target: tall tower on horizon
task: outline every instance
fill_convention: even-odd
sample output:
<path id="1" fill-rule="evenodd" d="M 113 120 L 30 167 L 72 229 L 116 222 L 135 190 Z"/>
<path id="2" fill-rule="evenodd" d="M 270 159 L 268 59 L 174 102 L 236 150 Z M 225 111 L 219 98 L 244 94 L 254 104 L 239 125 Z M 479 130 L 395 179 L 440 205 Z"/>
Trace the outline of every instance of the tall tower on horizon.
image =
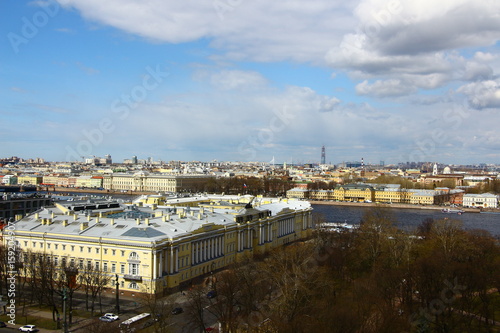
<path id="1" fill-rule="evenodd" d="M 321 151 L 321 164 L 326 164 L 326 152 L 325 147 L 323 144 Z"/>

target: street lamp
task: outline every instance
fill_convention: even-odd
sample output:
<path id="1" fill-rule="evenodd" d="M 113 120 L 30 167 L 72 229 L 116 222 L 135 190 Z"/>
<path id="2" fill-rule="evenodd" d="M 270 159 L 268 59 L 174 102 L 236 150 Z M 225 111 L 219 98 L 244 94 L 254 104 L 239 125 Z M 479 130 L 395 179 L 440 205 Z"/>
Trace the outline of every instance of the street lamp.
<path id="1" fill-rule="evenodd" d="M 119 301 L 119 287 L 118 274 L 115 274 L 116 282 L 116 307 L 115 305 L 116 313 L 118 314 L 120 310 Z"/>
<path id="2" fill-rule="evenodd" d="M 63 292 L 63 296 L 64 324 L 64 332 L 68 332 L 68 323 L 66 313 L 66 302 L 67 298 L 66 291 L 69 290 L 69 325 L 73 324 L 72 323 L 72 302 L 73 292 L 76 287 L 76 277 L 78 274 L 78 268 L 72 265 L 65 267 L 65 272 L 67 280 L 67 284 L 64 288 Z"/>

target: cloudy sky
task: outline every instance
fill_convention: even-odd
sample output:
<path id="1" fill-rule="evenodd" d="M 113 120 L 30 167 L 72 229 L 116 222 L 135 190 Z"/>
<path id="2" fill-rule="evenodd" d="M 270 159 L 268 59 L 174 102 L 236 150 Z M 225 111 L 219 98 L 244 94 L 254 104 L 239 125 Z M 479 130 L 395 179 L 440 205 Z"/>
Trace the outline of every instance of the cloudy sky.
<path id="1" fill-rule="evenodd" d="M 358 161 L 363 157 L 366 162 L 434 161 L 453 164 L 500 163 L 500 44 L 500 2 L 496 0 L 469 1 L 461 0 L 361 0 L 357 1 L 323 0 L 306 1 L 290 0 L 195 0 L 48 0 L 33 1 L 1 0 L 0 4 L 2 40 L 0 46 L 0 156 L 40 157 L 53 161 L 73 161 L 85 156 L 111 154 L 115 162 L 134 156 L 165 160 L 192 160 L 269 161 L 274 157 L 276 162 L 319 162 L 324 144 L 327 162 Z"/>

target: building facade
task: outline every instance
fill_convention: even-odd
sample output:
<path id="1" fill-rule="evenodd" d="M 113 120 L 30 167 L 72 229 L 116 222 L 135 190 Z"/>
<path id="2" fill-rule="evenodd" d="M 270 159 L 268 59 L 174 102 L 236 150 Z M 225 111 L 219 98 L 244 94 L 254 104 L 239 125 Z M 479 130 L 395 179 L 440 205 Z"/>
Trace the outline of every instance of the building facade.
<path id="1" fill-rule="evenodd" d="M 482 194 L 463 194 L 463 206 L 473 208 L 498 208 L 498 196 L 490 193 L 484 193 Z"/>
<path id="2" fill-rule="evenodd" d="M 197 191 L 213 176 L 199 175 L 164 175 L 148 174 L 143 172 L 139 172 L 134 174 L 112 174 L 103 176 L 103 188 L 111 190 L 129 190 L 143 192 L 172 192 Z"/>
<path id="3" fill-rule="evenodd" d="M 228 199 L 224 197 L 212 198 L 206 197 L 198 207 L 177 207 L 161 206 L 140 207 L 139 202 L 126 206 L 111 201 L 67 203 L 41 209 L 15 223 L 15 235 L 18 246 L 25 252 L 42 252 L 48 254 L 54 261 L 74 263 L 81 271 L 88 267 L 98 267 L 112 278 L 109 288 L 114 286 L 114 278 L 117 274 L 121 291 L 164 294 L 173 289 L 189 283 L 192 279 L 225 267 L 244 257 L 265 253 L 272 249 L 310 236 L 313 230 L 312 209 L 309 203 L 305 201 L 243 197 Z"/>

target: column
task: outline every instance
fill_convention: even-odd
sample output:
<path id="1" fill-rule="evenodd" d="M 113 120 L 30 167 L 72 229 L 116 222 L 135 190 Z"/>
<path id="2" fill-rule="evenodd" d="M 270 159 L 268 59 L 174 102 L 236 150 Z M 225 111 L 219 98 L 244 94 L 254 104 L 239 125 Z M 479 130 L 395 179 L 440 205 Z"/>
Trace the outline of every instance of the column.
<path id="1" fill-rule="evenodd" d="M 248 248 L 252 248 L 252 229 L 249 228 L 248 231 L 248 239 L 247 237 L 248 243 Z"/>
<path id="2" fill-rule="evenodd" d="M 215 239 L 212 237 L 210 240 L 210 259 L 213 259 L 215 256 Z"/>
<path id="3" fill-rule="evenodd" d="M 176 248 L 175 251 L 175 270 L 176 274 L 178 272 L 179 264 L 179 248 Z"/>
<path id="4" fill-rule="evenodd" d="M 202 242 L 198 241 L 196 243 L 197 251 L 197 255 L 196 253 L 197 259 L 197 264 L 201 262 L 201 243 Z"/>
<path id="5" fill-rule="evenodd" d="M 153 271 L 152 278 L 153 280 L 157 278 L 157 251 L 154 251 L 153 254 Z"/>
<path id="6" fill-rule="evenodd" d="M 221 255 L 224 255 L 225 251 L 224 246 L 224 241 L 225 237 L 224 239 L 225 236 L 221 236 Z"/>
<path id="7" fill-rule="evenodd" d="M 159 267 L 159 271 L 157 277 L 161 277 L 163 274 L 162 275 L 163 269 L 163 250 L 160 250 L 160 254 Z"/>
<path id="8" fill-rule="evenodd" d="M 193 241 L 191 244 L 191 265 L 194 265 L 195 263 L 195 244 Z"/>
<path id="9" fill-rule="evenodd" d="M 174 273 L 174 249 L 172 245 L 171 244 L 170 263 L 170 269 L 169 273 L 172 274 Z"/>

